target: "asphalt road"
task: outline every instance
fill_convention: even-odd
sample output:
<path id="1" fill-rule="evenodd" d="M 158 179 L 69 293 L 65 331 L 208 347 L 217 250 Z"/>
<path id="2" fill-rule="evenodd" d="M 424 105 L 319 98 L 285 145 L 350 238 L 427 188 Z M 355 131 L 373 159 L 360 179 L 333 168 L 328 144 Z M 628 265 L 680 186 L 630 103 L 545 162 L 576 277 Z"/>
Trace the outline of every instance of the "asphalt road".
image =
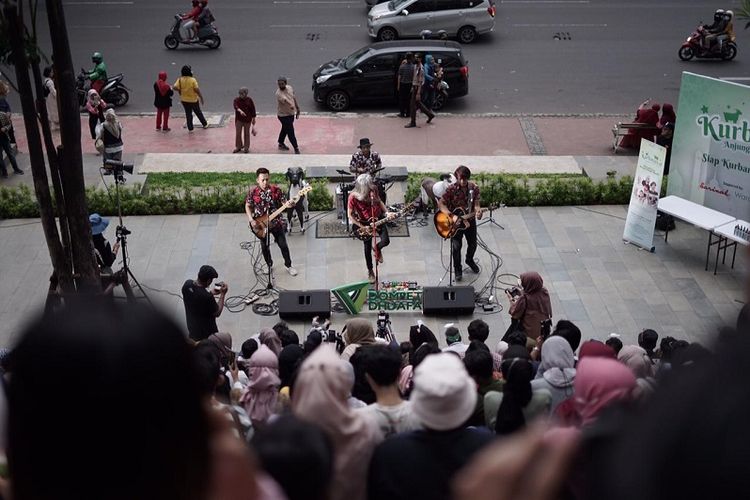
<path id="1" fill-rule="evenodd" d="M 709 21 L 718 3 L 704 0 L 675 1 L 659 0 L 500 0 L 495 32 L 464 49 L 470 65 L 470 94 L 451 103 L 446 111 L 457 113 L 630 113 L 648 96 L 659 102 L 677 102 L 681 71 L 689 71 L 719 77 L 750 78 L 750 47 L 742 22 L 737 22 L 739 54 L 734 62 L 705 61 L 681 62 L 676 55 L 681 42 L 701 20 Z M 275 113 L 274 89 L 277 75 L 288 75 L 303 111 L 325 111 L 312 101 L 311 74 L 322 63 L 348 54 L 371 41 L 366 32 L 366 10 L 364 0 L 214 0 L 210 2 L 222 40 L 222 47 L 215 51 L 181 46 L 177 51 L 169 51 L 162 45 L 175 13 L 188 10 L 190 2 L 170 0 L 88 1 L 64 1 L 74 60 L 78 66 L 91 67 L 90 55 L 94 50 L 103 51 L 110 73 L 125 72 L 127 85 L 134 89 L 131 102 L 122 112 L 152 112 L 152 84 L 159 70 L 168 70 L 170 80 L 177 77 L 182 64 L 191 64 L 206 97 L 205 110 L 217 112 L 229 110 L 238 86 L 248 86 L 260 112 Z M 391 107 L 353 109 L 360 112 L 394 111 Z M 40 32 L 46 30 L 46 19 L 42 18 Z"/>

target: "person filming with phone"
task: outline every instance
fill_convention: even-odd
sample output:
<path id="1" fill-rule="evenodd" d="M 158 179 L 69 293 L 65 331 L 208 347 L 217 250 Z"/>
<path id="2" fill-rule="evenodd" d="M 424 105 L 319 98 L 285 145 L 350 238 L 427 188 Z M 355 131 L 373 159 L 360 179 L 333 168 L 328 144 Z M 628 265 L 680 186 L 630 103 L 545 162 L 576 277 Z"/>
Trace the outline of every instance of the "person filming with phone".
<path id="1" fill-rule="evenodd" d="M 509 313 L 516 330 L 522 330 L 531 341 L 536 341 L 542 332 L 542 322 L 552 317 L 552 311 L 549 293 L 543 285 L 543 280 L 539 273 L 533 271 L 520 274 L 520 287 L 514 287 L 505 291 L 510 303 Z"/>
<path id="2" fill-rule="evenodd" d="M 228 285 L 223 282 L 218 282 L 209 290 L 214 279 L 218 278 L 218 272 L 211 265 L 204 265 L 199 269 L 197 280 L 187 280 L 182 287 L 182 295 L 185 308 L 189 338 L 196 342 L 202 341 L 218 331 L 216 320 L 221 314 L 224 308 L 225 298 L 228 291 Z M 219 296 L 218 303 L 214 297 Z"/>

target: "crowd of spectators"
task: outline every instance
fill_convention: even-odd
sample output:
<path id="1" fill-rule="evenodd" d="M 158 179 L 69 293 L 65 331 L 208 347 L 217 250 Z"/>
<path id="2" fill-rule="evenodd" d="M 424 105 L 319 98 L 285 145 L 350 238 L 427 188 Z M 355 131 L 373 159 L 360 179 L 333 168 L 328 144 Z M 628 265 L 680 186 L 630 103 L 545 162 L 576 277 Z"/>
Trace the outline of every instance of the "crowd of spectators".
<path id="1" fill-rule="evenodd" d="M 377 337 L 370 321 L 357 317 L 346 322 L 341 344 L 317 320 L 303 339 L 282 321 L 235 347 L 230 333 L 216 332 L 196 342 L 160 312 L 129 305 L 78 303 L 30 323 L 13 349 L 2 358 L 7 419 L 0 444 L 6 451 L 8 468 L 0 484 L 2 498 L 45 500 L 54 498 L 157 499 L 499 499 L 704 498 L 714 490 L 745 491 L 748 439 L 738 419 L 747 413 L 749 386 L 744 364 L 748 338 L 724 329 L 710 348 L 645 330 L 638 335 L 638 345 L 625 345 L 615 333 L 604 339 L 583 339 L 574 322 L 559 320 L 548 335 L 531 342 L 523 332 L 510 332 L 498 345 L 487 346 L 491 328 L 479 318 L 470 323 L 465 333 L 455 325 L 446 325 L 441 339 L 420 322 L 409 329 L 408 340 L 400 344 Z M 209 285 L 214 273 L 206 272 L 201 285 Z"/>

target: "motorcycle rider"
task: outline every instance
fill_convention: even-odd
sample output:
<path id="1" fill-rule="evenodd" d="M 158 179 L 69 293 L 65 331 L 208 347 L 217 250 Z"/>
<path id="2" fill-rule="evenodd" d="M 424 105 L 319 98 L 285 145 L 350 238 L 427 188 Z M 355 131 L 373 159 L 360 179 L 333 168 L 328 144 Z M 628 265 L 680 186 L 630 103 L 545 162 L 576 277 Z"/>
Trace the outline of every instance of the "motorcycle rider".
<path id="1" fill-rule="evenodd" d="M 727 24 L 724 18 L 725 11 L 722 9 L 716 9 L 714 16 L 714 22 L 710 25 L 703 25 L 703 27 L 706 31 L 703 37 L 703 48 L 709 51 L 718 35 L 724 32 Z"/>
<path id="2" fill-rule="evenodd" d="M 103 60 L 103 55 L 99 52 L 94 52 L 92 55 L 92 61 L 95 66 L 89 71 L 88 78 L 91 82 L 91 88 L 97 91 L 100 95 L 107 81 L 107 73 L 106 66 Z"/>
<path id="3" fill-rule="evenodd" d="M 189 39 L 193 39 L 197 38 L 198 28 L 198 24 L 197 20 L 199 15 L 201 14 L 202 8 L 199 0 L 192 0 L 193 9 L 189 12 L 180 16 L 182 20 L 186 21 L 183 26 L 184 29 L 186 29 L 189 36 Z"/>
<path id="4" fill-rule="evenodd" d="M 201 11 L 197 18 L 198 29 L 201 27 L 207 26 L 213 23 L 215 19 L 211 11 L 207 5 L 209 0 L 200 0 Z"/>
<path id="5" fill-rule="evenodd" d="M 718 44 L 718 52 L 721 53 L 723 48 L 723 42 L 734 40 L 735 36 L 733 25 L 733 15 L 734 15 L 732 10 L 727 10 L 724 14 L 724 18 L 726 25 L 724 31 L 716 37 Z"/>

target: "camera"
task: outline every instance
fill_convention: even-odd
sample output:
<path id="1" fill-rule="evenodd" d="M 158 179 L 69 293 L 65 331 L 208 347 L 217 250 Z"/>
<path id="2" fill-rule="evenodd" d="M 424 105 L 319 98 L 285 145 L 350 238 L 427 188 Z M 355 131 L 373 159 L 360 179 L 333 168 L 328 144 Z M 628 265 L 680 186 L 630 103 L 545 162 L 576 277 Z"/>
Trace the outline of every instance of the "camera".
<path id="1" fill-rule="evenodd" d="M 225 282 L 219 281 L 221 282 L 217 282 L 214 284 L 214 288 L 215 290 L 220 292 L 223 288 L 225 284 L 223 283 Z"/>
<path id="2" fill-rule="evenodd" d="M 541 321 L 541 337 L 546 340 L 550 335 L 551 334 L 552 326 L 552 321 L 551 317 Z"/>
<path id="3" fill-rule="evenodd" d="M 376 329 L 375 336 L 384 339 L 389 342 L 394 340 L 391 327 L 391 323 L 390 318 L 388 313 L 382 310 L 378 314 L 378 318 L 376 324 Z"/>
<path id="4" fill-rule="evenodd" d="M 126 172 L 132 175 L 133 174 L 134 166 L 133 164 L 126 164 L 122 161 L 107 159 L 103 159 L 103 165 L 104 169 L 110 171 L 114 174 L 116 180 L 124 182 L 123 174 Z"/>
<path id="5" fill-rule="evenodd" d="M 334 344 L 336 349 L 339 354 L 343 352 L 345 345 L 342 334 L 337 332 L 330 328 L 327 332 L 323 332 L 323 341 L 328 342 Z"/>
<path id="6" fill-rule="evenodd" d="M 521 292 L 521 290 L 517 287 L 515 286 L 511 288 L 506 288 L 505 290 L 511 297 L 515 297 L 520 296 Z"/>

